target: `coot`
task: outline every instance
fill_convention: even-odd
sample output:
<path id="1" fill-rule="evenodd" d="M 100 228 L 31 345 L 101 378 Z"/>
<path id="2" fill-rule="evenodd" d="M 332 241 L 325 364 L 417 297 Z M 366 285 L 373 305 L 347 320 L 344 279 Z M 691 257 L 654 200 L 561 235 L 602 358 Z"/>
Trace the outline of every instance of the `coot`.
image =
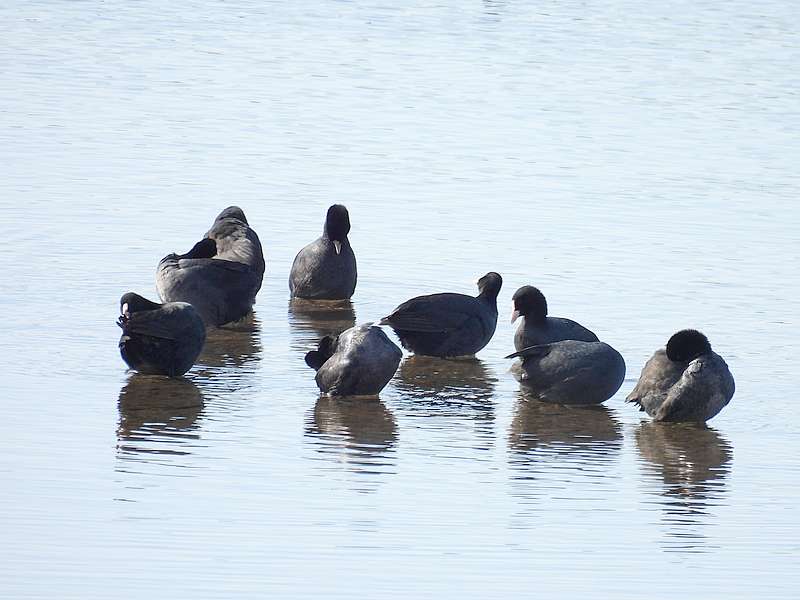
<path id="1" fill-rule="evenodd" d="M 644 366 L 637 384 L 628 396 L 627 401 L 638 405 L 641 411 L 645 411 L 657 421 L 683 421 L 704 422 L 715 416 L 730 402 L 735 390 L 734 380 L 725 361 L 713 351 L 707 337 L 695 329 L 687 329 L 675 333 L 669 340 L 665 348 L 657 350 Z"/>
<path id="2" fill-rule="evenodd" d="M 353 327 L 336 336 L 326 336 L 321 340 L 317 349 L 306 354 L 306 363 L 317 371 L 315 379 L 319 388 L 322 392 L 332 396 L 368 396 L 376 395 L 385 387 L 396 371 L 402 357 L 402 352 L 388 337 L 381 328 L 368 323 L 364 325 Z"/>
<path id="3" fill-rule="evenodd" d="M 502 285 L 501 275 L 491 271 L 478 280 L 479 293 L 476 297 L 455 293 L 442 293 L 416 297 L 403 303 L 379 323 L 393 327 L 404 347 L 416 354 L 443 357 L 454 357 L 474 355 L 488 344 L 495 331 L 497 320 L 497 297 Z"/>
<path id="4" fill-rule="evenodd" d="M 540 400 L 565 404 L 599 404 L 612 397 L 623 383 L 626 369 L 623 357 L 611 346 L 602 342 L 588 342 L 576 340 L 565 340 L 548 344 L 533 346 L 511 354 L 507 358 L 522 357 L 522 363 L 517 373 L 520 382 Z"/>
<path id="5" fill-rule="evenodd" d="M 345 206 L 336 204 L 331 206 L 328 210 L 322 236 L 302 249 L 295 258 L 291 270 L 289 280 L 290 293 L 292 297 L 317 300 L 334 300 L 349 299 L 353 294 L 356 286 L 357 276 L 356 259 L 347 237 L 350 230 L 349 214 Z"/>
<path id="6" fill-rule="evenodd" d="M 578 323 L 567 318 L 547 317 L 548 309 L 546 299 L 540 290 L 530 285 L 526 285 L 518 289 L 512 298 L 514 306 L 512 314 L 512 324 L 521 316 L 523 319 L 515 334 L 514 341 L 516 351 L 532 346 L 566 340 L 576 340 L 590 342 L 597 342 L 598 338 L 595 334 Z"/>
<path id="7" fill-rule="evenodd" d="M 202 350 L 205 341 L 206 333 L 204 322 L 192 305 L 184 302 L 155 303 L 137 294 L 130 292 L 123 295 L 120 301 L 120 316 L 117 323 L 122 329 L 119 346 L 122 357 L 129 367 L 141 373 L 166 375 L 172 377 L 182 375 L 191 368 Z"/>
<path id="8" fill-rule="evenodd" d="M 170 254 L 163 258 L 158 265 L 156 282 L 159 295 L 164 302 L 189 302 L 195 307 L 208 326 L 219 326 L 241 319 L 249 313 L 262 283 L 265 267 L 261 245 L 257 235 L 249 225 L 243 212 L 239 207 L 231 206 L 222 211 L 204 238 L 184 255 Z"/>

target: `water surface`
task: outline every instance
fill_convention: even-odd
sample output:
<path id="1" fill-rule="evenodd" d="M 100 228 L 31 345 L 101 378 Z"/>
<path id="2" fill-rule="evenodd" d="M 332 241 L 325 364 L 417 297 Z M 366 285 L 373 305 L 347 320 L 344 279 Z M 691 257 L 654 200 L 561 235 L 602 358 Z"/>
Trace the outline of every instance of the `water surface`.
<path id="1" fill-rule="evenodd" d="M 585 593 L 616 597 L 795 598 L 799 587 L 798 436 L 795 414 L 800 241 L 798 162 L 798 9 L 786 2 L 412 2 L 53 2 L 41 0 L 0 6 L 0 217 L 6 236 L 0 331 L 3 388 L 0 595 L 15 598 L 121 598 L 350 597 L 483 598 L 522 593 L 570 598 Z M 267 272 L 253 318 L 212 335 L 186 381 L 163 381 L 126 373 L 116 347 L 118 298 L 129 289 L 155 299 L 154 268 L 165 253 L 188 250 L 229 203 L 242 206 L 266 248 Z M 376 320 L 413 295 L 442 291 L 474 293 L 473 281 L 491 269 L 504 275 L 497 334 L 475 362 L 406 358 L 377 403 L 321 400 L 303 356 L 319 336 L 350 323 Z M 538 404 L 521 393 L 502 357 L 513 349 L 509 298 L 526 282 L 544 289 L 552 314 L 578 319 L 623 353 L 629 370 L 621 391 L 602 407 L 589 410 Z M 656 425 L 623 401 L 645 361 L 677 328 L 700 327 L 729 364 L 738 384 L 733 403 L 705 428 Z M 287 278 L 294 253 L 321 233 L 326 206 L 336 201 L 349 207 L 360 281 L 351 305 L 337 311 L 289 305 Z"/>

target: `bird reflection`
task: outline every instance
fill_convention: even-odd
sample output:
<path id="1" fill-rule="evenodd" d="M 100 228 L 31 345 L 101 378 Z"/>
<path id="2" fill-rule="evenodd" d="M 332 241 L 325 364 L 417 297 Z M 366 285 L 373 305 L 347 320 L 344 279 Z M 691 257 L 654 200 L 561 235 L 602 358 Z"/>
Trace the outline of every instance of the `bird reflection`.
<path id="1" fill-rule="evenodd" d="M 616 418 L 613 411 L 602 405 L 582 406 L 570 406 L 543 402 L 521 390 L 518 394 L 508 440 L 510 451 L 511 481 L 514 495 L 518 497 L 523 509 L 513 527 L 528 528 L 536 526 L 526 505 L 533 507 L 532 512 L 537 513 L 545 502 L 555 499 L 563 505 L 594 510 L 601 504 L 604 493 L 613 494 L 618 485 L 613 475 L 613 464 L 621 454 L 623 443 L 622 425 Z"/>
<path id="2" fill-rule="evenodd" d="M 495 418 L 493 397 L 497 380 L 492 371 L 478 358 L 460 359 L 446 359 L 422 356 L 410 356 L 402 362 L 393 381 L 395 387 L 400 393 L 401 406 L 416 416 L 453 418 L 458 419 L 466 417 L 470 419 L 485 442 L 484 447 L 492 446 L 494 422 Z"/>
<path id="3" fill-rule="evenodd" d="M 422 401 L 433 407 L 451 405 L 467 405 L 477 410 L 488 410 L 492 408 L 491 403 L 497 379 L 481 360 L 473 358 L 469 359 L 445 359 L 422 356 L 412 356 L 405 359 L 399 368 L 395 387 L 409 397 L 418 402 Z"/>
<path id="4" fill-rule="evenodd" d="M 262 355 L 261 334 L 261 324 L 256 315 L 252 313 L 242 320 L 214 329 L 208 329 L 205 346 L 194 368 L 187 373 L 187 377 L 201 385 L 206 393 L 209 400 L 213 399 L 223 405 L 233 401 L 232 392 L 252 385 L 253 377 L 260 363 Z"/>
<path id="5" fill-rule="evenodd" d="M 542 402 L 524 392 L 519 392 L 515 413 L 511 425 L 509 443 L 512 450 L 522 453 L 529 453 L 539 451 L 567 454 L 577 450 L 583 458 L 592 453 L 601 460 L 605 455 L 620 451 L 622 438 L 622 428 L 609 409 L 602 405 L 584 406 L 571 406 Z"/>
<path id="6" fill-rule="evenodd" d="M 133 374 L 121 390 L 118 398 L 119 420 L 117 429 L 118 449 L 122 455 L 151 454 L 168 454 L 179 455 L 190 453 L 180 445 L 199 439 L 197 421 L 202 412 L 204 401 L 202 393 L 194 383 L 185 379 Z"/>
<path id="7" fill-rule="evenodd" d="M 502 10 L 506 8 L 506 2 L 497 0 L 483 0 L 485 14 L 497 17 L 500 16 Z"/>
<path id="8" fill-rule="evenodd" d="M 288 310 L 294 339 L 292 344 L 293 348 L 305 352 L 309 345 L 315 344 L 326 335 L 337 335 L 343 331 L 355 325 L 356 315 L 351 300 L 331 301 L 312 301 L 300 299 L 294 299 L 290 301 Z"/>
<path id="9" fill-rule="evenodd" d="M 345 464 L 350 471 L 358 473 L 377 474 L 391 472 L 394 463 L 392 450 L 397 441 L 397 427 L 394 416 L 380 400 L 360 398 L 332 398 L 322 395 L 317 401 L 307 420 L 306 435 L 316 443 L 316 449 L 325 459 L 337 464 Z"/>
<path id="10" fill-rule="evenodd" d="M 641 425 L 636 433 L 636 443 L 639 454 L 661 479 L 663 486 L 659 491 L 664 511 L 664 520 L 670 527 L 667 533 L 668 549 L 689 552 L 705 551 L 707 547 L 706 539 L 699 528 L 710 517 L 708 508 L 721 503 L 727 492 L 725 482 L 729 474 L 732 457 L 732 445 L 715 430 L 703 424 L 647 422 Z"/>
<path id="11" fill-rule="evenodd" d="M 550 468 L 544 463 L 557 462 L 561 468 L 570 462 L 575 468 L 584 472 L 601 471 L 619 454 L 622 446 L 622 427 L 609 409 L 603 406 L 569 406 L 542 402 L 523 392 L 519 392 L 514 415 L 510 428 L 509 445 L 514 454 L 511 459 L 512 466 L 521 470 L 519 478 L 536 478 L 537 473 Z"/>
<path id="12" fill-rule="evenodd" d="M 256 315 L 252 313 L 242 320 L 217 328 L 208 330 L 206 342 L 195 367 L 198 371 L 203 372 L 216 367 L 242 367 L 251 366 L 259 360 L 262 351 L 261 340 L 261 325 Z"/>

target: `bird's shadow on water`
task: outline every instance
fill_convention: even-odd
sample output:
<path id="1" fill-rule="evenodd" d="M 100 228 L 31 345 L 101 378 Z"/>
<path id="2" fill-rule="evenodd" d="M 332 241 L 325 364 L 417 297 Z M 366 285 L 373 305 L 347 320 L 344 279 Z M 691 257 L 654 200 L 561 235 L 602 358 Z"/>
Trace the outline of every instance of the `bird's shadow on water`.
<path id="1" fill-rule="evenodd" d="M 150 455 L 185 455 L 191 453 L 191 443 L 199 439 L 198 422 L 204 408 L 204 397 L 198 386 L 186 379 L 133 373 L 120 391 L 118 402 L 119 419 L 117 427 L 117 454 L 122 458 L 146 457 Z"/>
<path id="2" fill-rule="evenodd" d="M 298 299 L 293 299 L 289 301 L 288 314 L 292 335 L 292 349 L 304 352 L 318 343 L 321 338 L 327 335 L 337 335 L 355 325 L 356 317 L 354 306 L 350 300 L 332 301 L 313 301 Z"/>
<path id="3" fill-rule="evenodd" d="M 704 424 L 647 422 L 640 425 L 635 434 L 637 451 L 651 474 L 656 476 L 661 483 L 657 492 L 663 512 L 663 521 L 667 526 L 664 549 L 668 551 L 687 552 L 704 552 L 712 549 L 702 531 L 702 526 L 712 519 L 710 508 L 724 504 L 727 493 L 726 483 L 731 470 L 733 451 L 732 444 L 720 433 Z"/>
<path id="4" fill-rule="evenodd" d="M 330 468 L 338 469 L 345 465 L 346 470 L 361 475 L 380 476 L 395 472 L 394 448 L 398 441 L 397 425 L 394 416 L 379 398 L 332 398 L 321 394 L 306 419 L 305 434 L 313 444 L 316 458 L 324 460 Z M 373 491 L 374 487 L 366 486 L 362 480 L 359 484 L 359 491 Z"/>

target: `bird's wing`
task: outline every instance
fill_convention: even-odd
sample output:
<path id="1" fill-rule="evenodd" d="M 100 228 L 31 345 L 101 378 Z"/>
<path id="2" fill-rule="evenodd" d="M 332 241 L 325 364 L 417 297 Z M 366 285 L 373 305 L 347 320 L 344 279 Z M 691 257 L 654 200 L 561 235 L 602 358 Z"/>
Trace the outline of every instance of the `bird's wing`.
<path id="1" fill-rule="evenodd" d="M 214 223 L 211 229 L 206 233 L 206 237 L 215 240 L 218 250 L 218 256 L 230 259 L 234 262 L 239 262 L 258 270 L 260 262 L 263 262 L 263 251 L 257 235 L 249 226 L 233 219 L 223 219 Z"/>
<path id="2" fill-rule="evenodd" d="M 328 361 L 317 371 L 316 380 L 319 387 L 327 393 L 333 396 L 351 394 L 357 385 L 359 377 L 358 373 L 349 360 L 341 359 Z"/>
<path id="3" fill-rule="evenodd" d="M 523 359 L 533 357 L 542 358 L 548 355 L 552 349 L 551 344 L 544 344 L 542 345 L 530 346 L 506 356 L 507 359 L 522 357 Z"/>
<path id="4" fill-rule="evenodd" d="M 126 334 L 134 333 L 167 340 L 176 340 L 174 328 L 164 321 L 164 314 L 157 310 L 136 312 L 129 317 L 121 316 L 117 322 Z"/>
<path id="5" fill-rule="evenodd" d="M 239 262 L 216 258 L 202 258 L 198 259 L 181 259 L 177 261 L 178 267 L 182 269 L 204 268 L 208 267 L 225 271 L 248 272 L 250 268 L 246 264 Z"/>
<path id="6" fill-rule="evenodd" d="M 387 324 L 397 330 L 421 332 L 426 333 L 444 333 L 455 330 L 463 326 L 469 319 L 474 317 L 474 308 L 470 305 L 475 302 L 475 298 L 458 294 L 437 294 L 414 298 L 400 305 L 388 316 L 382 320 L 380 324 Z"/>
<path id="7" fill-rule="evenodd" d="M 683 363 L 677 363 L 670 360 L 663 349 L 660 349 L 646 362 L 634 388 L 627 397 L 625 401 L 639 405 L 640 409 L 645 410 L 645 404 L 649 405 L 658 398 L 663 399 L 667 392 L 680 378 L 684 369 Z"/>
<path id="8" fill-rule="evenodd" d="M 564 335 L 566 335 L 568 339 L 591 342 L 595 342 L 600 341 L 595 333 L 578 323 L 568 319 L 564 319 Z"/>
<path id="9" fill-rule="evenodd" d="M 711 398 L 714 392 L 712 388 L 706 361 L 702 357 L 691 361 L 680 379 L 670 390 L 666 398 L 659 408 L 655 419 L 671 421 L 691 419 L 693 415 L 698 415 L 698 409 L 705 405 Z"/>

